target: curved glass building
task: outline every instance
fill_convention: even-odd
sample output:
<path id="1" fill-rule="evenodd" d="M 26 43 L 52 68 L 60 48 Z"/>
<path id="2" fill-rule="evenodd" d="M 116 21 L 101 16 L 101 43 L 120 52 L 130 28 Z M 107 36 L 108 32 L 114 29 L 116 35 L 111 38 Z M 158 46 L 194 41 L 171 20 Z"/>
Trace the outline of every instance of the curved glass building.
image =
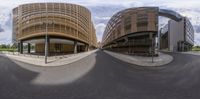
<path id="1" fill-rule="evenodd" d="M 97 47 L 97 41 L 95 31 L 93 24 L 91 20 L 91 15 L 90 11 L 86 8 L 82 6 L 74 4 L 62 3 L 34 3 L 30 4 L 24 4 L 17 7 L 13 9 L 13 39 L 15 43 L 18 43 L 19 51 L 19 52 L 23 53 L 25 48 L 24 49 L 23 44 L 27 44 L 27 51 L 28 53 L 32 52 L 30 47 L 34 45 L 34 52 L 37 53 L 44 53 L 45 49 L 45 38 L 47 34 L 47 38 L 48 48 L 49 53 L 74 53 L 86 51 Z"/>

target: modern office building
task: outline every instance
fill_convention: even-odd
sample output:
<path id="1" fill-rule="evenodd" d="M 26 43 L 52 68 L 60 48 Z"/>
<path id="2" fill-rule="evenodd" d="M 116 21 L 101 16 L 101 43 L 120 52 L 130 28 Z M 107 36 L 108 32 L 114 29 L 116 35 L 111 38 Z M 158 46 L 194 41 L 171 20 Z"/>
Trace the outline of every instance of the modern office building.
<path id="1" fill-rule="evenodd" d="M 169 20 L 168 24 L 163 27 L 161 31 L 160 48 L 163 49 L 168 49 L 170 51 L 189 51 L 191 50 L 193 45 L 194 45 L 194 31 L 193 27 L 191 23 L 187 17 L 183 17 L 183 19 L 179 22 L 177 22 L 173 20 Z"/>
<path id="2" fill-rule="evenodd" d="M 107 24 L 106 28 L 103 35 L 102 42 L 102 48 L 114 51 L 131 54 L 138 54 L 151 55 L 155 54 L 156 43 L 157 39 L 155 38 L 159 36 L 158 29 L 158 16 L 163 16 L 168 18 L 173 19 L 174 22 L 178 22 L 183 21 L 183 20 L 182 16 L 178 13 L 171 10 L 164 9 L 160 9 L 157 7 L 139 7 L 137 8 L 131 8 L 123 10 L 119 12 L 112 16 L 112 17 Z"/>
<path id="3" fill-rule="evenodd" d="M 155 39 L 154 39 L 157 34 L 158 26 L 158 7 L 142 7 L 138 8 L 134 8 L 126 9 L 117 13 L 113 16 L 112 17 L 108 23 L 104 32 L 102 42 L 103 46 L 104 47 L 102 48 L 125 53 L 144 54 L 150 54 L 155 45 Z"/>
<path id="4" fill-rule="evenodd" d="M 35 53 L 39 53 L 43 54 L 45 51 L 45 42 L 47 42 L 48 48 L 48 53 L 52 54 L 55 53 L 74 53 L 81 52 L 93 49 L 97 47 L 97 40 L 93 23 L 91 20 L 91 12 L 86 8 L 82 6 L 74 4 L 62 3 L 33 3 L 29 4 L 24 4 L 17 7 L 13 9 L 13 39 L 14 43 L 18 43 L 18 48 L 20 53 L 23 53 L 23 44 L 27 44 L 28 50 L 27 52 L 30 53 L 31 48 L 34 44 L 34 49 Z"/>

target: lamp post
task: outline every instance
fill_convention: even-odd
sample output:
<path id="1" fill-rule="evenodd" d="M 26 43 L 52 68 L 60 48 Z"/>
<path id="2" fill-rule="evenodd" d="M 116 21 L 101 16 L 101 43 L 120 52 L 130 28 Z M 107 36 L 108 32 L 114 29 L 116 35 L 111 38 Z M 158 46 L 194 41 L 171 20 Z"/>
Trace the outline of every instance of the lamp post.
<path id="1" fill-rule="evenodd" d="M 45 37 L 45 64 L 47 64 L 47 60 L 48 52 L 48 41 L 47 30 L 48 32 L 47 23 L 48 20 L 47 17 L 48 19 L 47 14 L 47 2 L 46 4 L 46 25 L 45 34 L 46 32 Z"/>
<path id="2" fill-rule="evenodd" d="M 152 58 L 152 62 L 153 64 L 154 60 L 153 57 L 154 59 L 153 53 L 154 55 L 154 45 L 153 47 L 154 43 L 153 45 L 154 41 L 154 38 L 152 37 L 151 41 L 152 39 L 152 49 L 151 47 L 152 51 L 151 49 Z"/>
<path id="3" fill-rule="evenodd" d="M 150 39 L 151 43 L 150 52 L 152 59 L 152 64 L 154 61 L 153 59 L 154 55 L 153 57 L 154 51 L 153 53 L 154 49 L 154 40 L 153 33 L 150 34 Z"/>

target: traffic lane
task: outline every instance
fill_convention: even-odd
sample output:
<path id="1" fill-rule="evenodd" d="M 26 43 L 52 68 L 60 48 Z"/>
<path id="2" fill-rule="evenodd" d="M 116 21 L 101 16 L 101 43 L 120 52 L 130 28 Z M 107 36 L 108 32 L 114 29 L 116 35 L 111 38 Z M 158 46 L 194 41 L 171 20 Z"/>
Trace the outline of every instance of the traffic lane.
<path id="1" fill-rule="evenodd" d="M 137 90 L 136 92 L 141 94 L 142 92 L 144 96 L 141 96 L 141 97 L 145 98 L 145 96 L 149 96 L 150 95 L 145 95 L 145 92 L 151 94 L 155 97 L 156 96 L 160 98 L 166 99 L 170 98 L 169 97 L 173 99 L 174 97 L 177 98 L 187 99 L 188 97 L 186 96 L 190 96 L 191 99 L 199 98 L 200 88 L 199 80 L 200 76 L 200 71 L 199 62 L 200 56 L 182 54 L 176 53 L 168 53 L 171 54 L 175 59 L 172 63 L 159 67 L 142 67 L 134 65 L 128 64 L 119 60 L 114 58 L 110 58 L 118 64 L 122 64 L 120 65 L 112 65 L 110 64 L 111 67 L 115 68 L 116 75 L 114 79 L 118 81 L 115 82 L 122 82 L 124 86 L 125 85 L 133 89 Z M 166 95 L 169 98 L 165 98 Z M 105 54 L 101 54 L 99 55 L 103 55 Z M 112 56 L 108 56 L 106 57 L 110 57 Z M 105 59 L 106 56 L 103 58 Z M 119 67 L 118 69 L 116 68 Z M 162 96 L 163 93 L 163 98 Z"/>
<path id="2" fill-rule="evenodd" d="M 20 81 L 15 81 L 6 79 L 7 77 L 3 79 L 5 83 L 1 83 L 0 96 L 4 99 L 50 99 L 65 99 L 66 97 L 70 99 L 103 99 L 101 98 L 108 99 L 128 99 L 132 98 L 141 99 L 161 99 L 159 98 L 166 99 L 194 99 L 199 98 L 199 84 L 195 83 L 191 84 L 191 82 L 194 82 L 194 76 L 199 77 L 198 69 L 193 75 L 189 72 L 195 68 L 197 69 L 199 68 L 193 65 L 199 63 L 192 59 L 198 59 L 198 57 L 188 55 L 188 57 L 193 60 L 188 60 L 184 55 L 178 54 L 173 54 L 177 59 L 171 63 L 165 66 L 159 67 L 148 68 L 140 67 L 123 62 L 112 57 L 101 51 L 99 51 L 83 59 L 72 64 L 72 66 L 81 65 L 81 66 L 90 64 L 81 64 L 81 62 L 89 61 L 89 63 L 93 61 L 94 57 L 96 60 L 94 66 L 87 74 L 72 83 L 68 84 L 56 85 L 52 86 L 30 85 L 26 79 L 28 78 L 22 76 L 22 80 L 21 78 Z M 20 68 L 13 64 L 8 65 L 14 69 L 12 72 L 8 69 L 7 73 L 18 72 L 25 75 L 28 74 L 26 70 L 24 71 L 20 69 L 15 69 L 16 68 Z M 190 61 L 195 61 L 190 65 L 180 66 Z M 64 67 L 57 67 L 56 70 L 59 71 L 59 69 L 64 69 Z M 183 79 L 189 79 L 190 83 L 186 80 L 180 81 Z M 196 82 L 199 82 L 199 79 L 196 79 Z M 6 68 L 1 64 L 0 66 Z M 21 83 L 26 81 L 28 83 Z M 52 73 L 56 75 L 53 71 Z M 32 76 L 33 78 L 36 76 Z M 5 60 L 2 61 L 6 62 Z"/>

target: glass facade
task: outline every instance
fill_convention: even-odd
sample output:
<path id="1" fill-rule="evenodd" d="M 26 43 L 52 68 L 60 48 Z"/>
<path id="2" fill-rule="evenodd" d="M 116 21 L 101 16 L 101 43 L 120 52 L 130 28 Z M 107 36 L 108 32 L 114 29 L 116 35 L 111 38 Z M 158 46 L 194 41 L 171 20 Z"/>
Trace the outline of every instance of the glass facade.
<path id="1" fill-rule="evenodd" d="M 194 30 L 192 25 L 188 18 L 185 18 L 185 40 L 192 45 L 194 45 Z"/>

